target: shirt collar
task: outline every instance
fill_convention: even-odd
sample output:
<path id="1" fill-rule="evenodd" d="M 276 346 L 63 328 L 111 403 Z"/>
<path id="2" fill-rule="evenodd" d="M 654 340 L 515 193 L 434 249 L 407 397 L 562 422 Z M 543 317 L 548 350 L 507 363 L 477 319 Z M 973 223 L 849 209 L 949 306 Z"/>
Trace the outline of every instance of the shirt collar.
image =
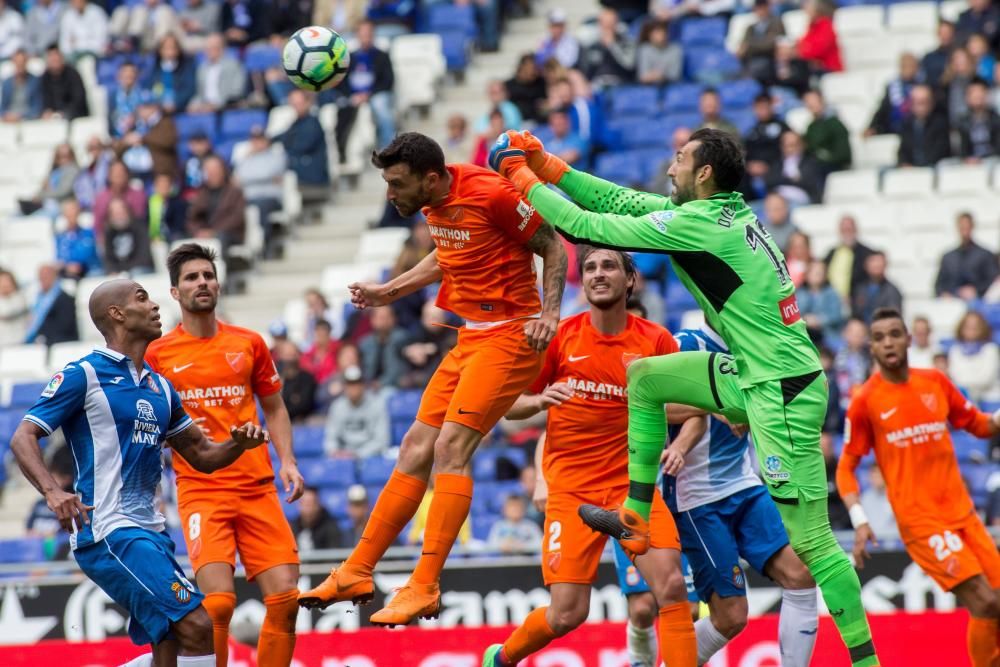
<path id="1" fill-rule="evenodd" d="M 150 374 L 150 368 L 144 363 L 141 370 L 135 368 L 131 359 L 120 353 L 105 346 L 96 346 L 93 351 L 108 358 L 118 365 L 125 362 L 132 376 L 134 383 L 137 384 Z"/>

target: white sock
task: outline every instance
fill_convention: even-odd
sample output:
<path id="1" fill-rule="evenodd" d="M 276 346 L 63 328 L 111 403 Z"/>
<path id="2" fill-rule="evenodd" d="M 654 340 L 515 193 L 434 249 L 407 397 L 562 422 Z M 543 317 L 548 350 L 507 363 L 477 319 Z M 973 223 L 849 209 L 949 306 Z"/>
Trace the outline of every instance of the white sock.
<path id="1" fill-rule="evenodd" d="M 703 665 L 707 663 L 715 653 L 722 649 L 727 644 L 729 640 L 719 633 L 711 621 L 711 617 L 705 617 L 700 619 L 694 624 L 697 641 L 698 655 L 698 664 Z"/>
<path id="2" fill-rule="evenodd" d="M 779 624 L 779 640 L 783 667 L 807 667 L 810 662 L 817 636 L 818 621 L 817 616 L 817 588 L 801 590 L 783 590 Z"/>
<path id="3" fill-rule="evenodd" d="M 653 667 L 658 649 L 656 633 L 653 625 L 648 628 L 638 628 L 630 620 L 627 624 L 627 657 L 630 667 L 641 665 L 645 667 Z"/>
<path id="4" fill-rule="evenodd" d="M 151 667 L 153 663 L 153 656 L 152 652 L 147 654 L 141 655 L 126 663 L 119 666 L 121 667 Z"/>
<path id="5" fill-rule="evenodd" d="M 182 666 L 189 667 L 215 667 L 216 663 L 215 653 L 202 656 L 179 656 L 177 659 L 177 663 L 178 667 Z"/>

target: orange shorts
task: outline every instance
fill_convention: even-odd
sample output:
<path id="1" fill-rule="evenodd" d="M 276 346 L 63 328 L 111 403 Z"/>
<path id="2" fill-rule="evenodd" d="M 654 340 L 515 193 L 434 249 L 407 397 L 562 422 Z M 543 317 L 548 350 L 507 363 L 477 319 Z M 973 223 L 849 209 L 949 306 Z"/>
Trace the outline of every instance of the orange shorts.
<path id="1" fill-rule="evenodd" d="M 950 591 L 963 582 L 980 574 L 984 574 L 992 588 L 1000 588 L 1000 554 L 994 541 L 978 515 L 972 514 L 964 523 L 956 527 L 919 538 L 905 541 L 906 550 L 914 561 L 945 591 Z"/>
<path id="2" fill-rule="evenodd" d="M 607 491 L 574 493 L 570 492 L 551 492 L 546 503 L 543 542 L 542 570 L 545 584 L 562 583 L 590 584 L 596 580 L 600 559 L 608 537 L 593 530 L 584 524 L 576 511 L 581 504 L 592 504 L 605 507 L 621 504 L 627 496 L 627 487 L 617 487 Z M 679 534 L 671 514 L 657 489 L 654 495 L 650 519 L 650 543 L 652 548 L 668 548 L 680 550 Z"/>
<path id="3" fill-rule="evenodd" d="M 454 422 L 485 434 L 491 430 L 517 399 L 531 384 L 541 371 L 544 355 L 530 348 L 524 334 L 525 319 L 521 319 L 481 330 L 464 327 L 460 329 L 457 344 L 441 362 L 423 393 L 416 420 L 435 428 L 440 428 L 445 421 Z"/>
<path id="4" fill-rule="evenodd" d="M 276 489 L 270 485 L 261 493 L 254 494 L 228 489 L 212 490 L 200 489 L 178 493 L 178 506 L 190 561 L 195 572 L 208 563 L 224 562 L 235 568 L 237 550 L 249 580 L 253 580 L 258 574 L 278 565 L 299 563 L 297 544 L 288 522 L 283 513 Z"/>

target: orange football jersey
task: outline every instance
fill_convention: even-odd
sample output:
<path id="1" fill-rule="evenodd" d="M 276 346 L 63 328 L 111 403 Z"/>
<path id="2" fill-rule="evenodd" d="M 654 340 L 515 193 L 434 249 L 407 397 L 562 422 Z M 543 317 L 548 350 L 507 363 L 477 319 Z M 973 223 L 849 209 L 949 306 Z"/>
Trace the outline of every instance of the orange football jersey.
<path id="1" fill-rule="evenodd" d="M 210 432 L 210 440 L 223 443 L 230 438 L 229 428 L 249 421 L 259 423 L 254 395 L 269 396 L 281 390 L 280 379 L 264 340 L 255 332 L 219 321 L 217 334 L 210 338 L 195 337 L 186 332 L 181 325 L 152 343 L 147 350 L 146 360 L 156 371 L 169 379 L 180 395 L 185 410 L 192 419 L 206 418 L 202 425 Z M 274 477 L 266 444 L 243 454 L 229 466 L 209 474 L 196 471 L 180 456 L 173 456 L 179 484 L 188 489 L 192 485 L 215 488 L 257 488 Z"/>
<path id="2" fill-rule="evenodd" d="M 532 206 L 522 199 L 510 182 L 490 170 L 466 164 L 447 165 L 453 180 L 449 194 L 441 204 L 423 209 L 431 235 L 436 245 L 439 265 L 443 273 L 442 284 L 437 297 L 437 305 L 467 320 L 477 322 L 494 322 L 536 315 L 541 309 L 535 275 L 533 253 L 526 245 L 543 222 Z"/>
<path id="3" fill-rule="evenodd" d="M 903 541 L 916 539 L 945 528 L 959 525 L 976 510 L 962 480 L 948 425 L 967 430 L 980 438 L 989 436 L 989 418 L 964 397 L 945 375 L 935 369 L 910 369 L 909 381 L 900 384 L 890 383 L 877 372 L 863 384 L 851 401 L 847 416 L 844 453 L 861 458 L 872 450 L 886 482 L 887 492 Z M 841 494 L 858 491 L 856 484 L 842 478 L 842 472 L 838 471 L 838 486 Z"/>
<path id="4" fill-rule="evenodd" d="M 678 344 L 666 328 L 629 314 L 625 330 L 618 335 L 606 336 L 592 326 L 589 311 L 564 319 L 547 349 L 542 371 L 531 389 L 538 394 L 549 384 L 566 382 L 574 392 L 573 397 L 562 404 L 548 409 L 547 432 L 543 461 L 543 473 L 551 493 L 562 491 L 588 491 L 628 485 L 627 429 L 628 425 L 626 368 L 629 363 L 639 358 L 669 354 L 678 351 Z"/>

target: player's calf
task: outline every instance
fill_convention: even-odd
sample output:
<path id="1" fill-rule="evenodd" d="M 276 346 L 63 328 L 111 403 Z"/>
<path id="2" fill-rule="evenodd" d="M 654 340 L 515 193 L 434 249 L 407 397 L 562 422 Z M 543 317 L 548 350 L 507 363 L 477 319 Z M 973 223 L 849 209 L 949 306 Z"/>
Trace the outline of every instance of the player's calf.
<path id="1" fill-rule="evenodd" d="M 709 604 L 711 612 L 711 621 L 716 630 L 728 640 L 734 638 L 746 627 L 748 618 L 748 605 L 747 598 L 743 596 L 722 597 L 714 593 Z"/>
<path id="2" fill-rule="evenodd" d="M 808 569 L 802 561 L 795 553 L 790 545 L 786 545 L 767 562 L 763 573 L 776 582 L 785 590 L 802 590 L 815 588 L 816 584 Z"/>
<path id="3" fill-rule="evenodd" d="M 589 605 L 580 605 L 571 607 L 563 606 L 558 607 L 550 606 L 546 615 L 546 619 L 550 627 L 557 637 L 561 637 L 569 633 L 577 628 L 585 622 L 589 613 Z"/>
<path id="4" fill-rule="evenodd" d="M 440 433 L 440 429 L 436 429 L 419 422 L 414 422 L 404 435 L 400 447 L 396 468 L 407 475 L 426 481 L 429 477 L 434 462 L 435 448 L 435 443 Z"/>
<path id="5" fill-rule="evenodd" d="M 213 632 L 212 621 L 204 607 L 200 606 L 172 624 L 172 629 L 179 645 L 179 656 L 212 656 L 214 665 Z"/>
<path id="6" fill-rule="evenodd" d="M 451 422 L 445 422 L 433 446 L 433 461 L 436 473 L 440 474 L 469 475 L 471 471 L 470 462 L 483 435 L 477 431 L 466 426 Z"/>

